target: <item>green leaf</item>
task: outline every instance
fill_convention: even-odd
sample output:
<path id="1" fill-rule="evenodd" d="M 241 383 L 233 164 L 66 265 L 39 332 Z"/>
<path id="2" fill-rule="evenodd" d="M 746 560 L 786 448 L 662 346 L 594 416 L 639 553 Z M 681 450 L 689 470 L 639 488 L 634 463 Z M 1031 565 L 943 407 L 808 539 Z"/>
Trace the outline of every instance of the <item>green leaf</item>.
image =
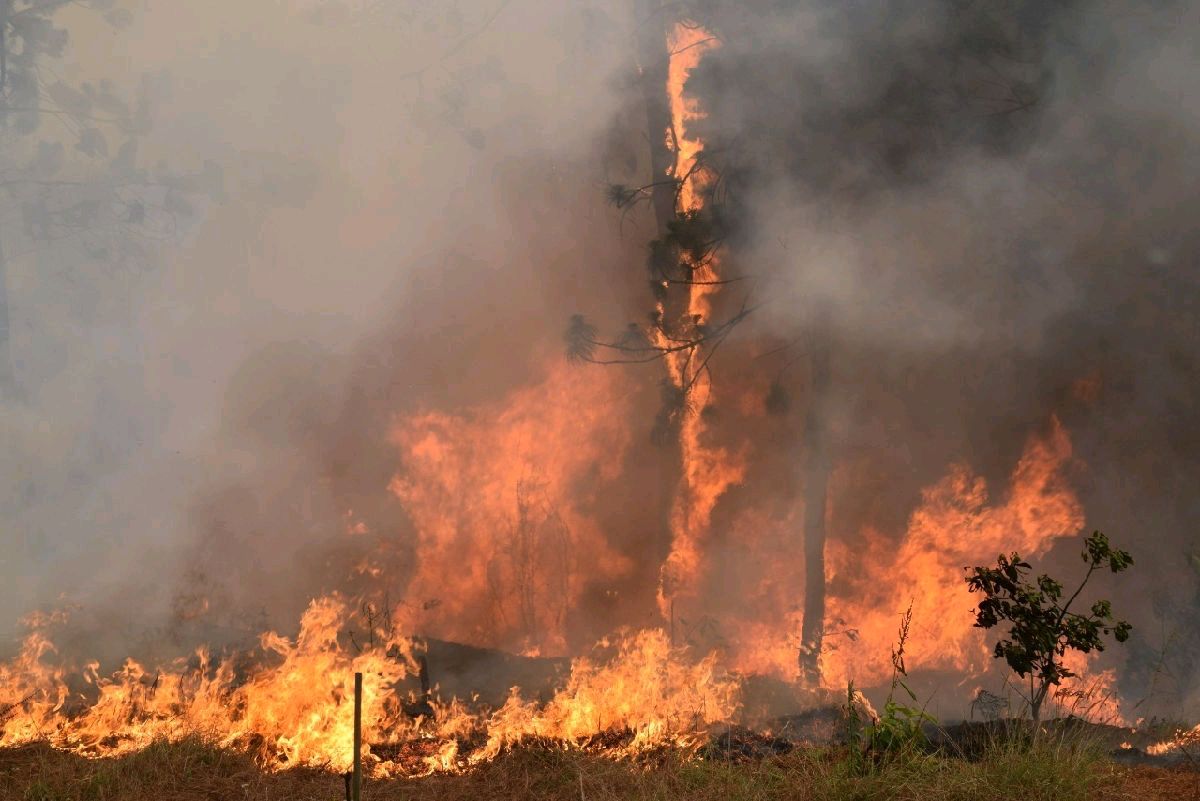
<path id="1" fill-rule="evenodd" d="M 1117 642 L 1126 642 L 1131 628 L 1124 620 L 1112 625 L 1112 604 L 1107 600 L 1096 600 L 1084 615 L 1059 604 L 1064 593 L 1063 584 L 1045 573 L 1030 580 L 1031 566 L 1014 553 L 1007 557 L 1001 553 L 994 567 L 977 566 L 969 570 L 966 581 L 971 592 L 980 592 L 985 596 L 976 607 L 976 627 L 991 628 L 1004 623 L 1008 624 L 1006 635 L 995 644 L 994 656 L 1004 660 L 1019 677 L 1032 676 L 1040 686 L 1039 695 L 1044 698 L 1044 689 L 1053 686 L 1074 675 L 1063 662 L 1067 649 L 1087 653 L 1105 649 L 1104 637 L 1111 634 Z M 1127 552 L 1113 548 L 1104 533 L 1097 531 L 1085 539 L 1081 558 L 1091 566 L 1079 587 L 1070 597 L 1073 601 L 1096 568 L 1107 563 L 1114 573 L 1127 569 L 1134 562 Z"/>

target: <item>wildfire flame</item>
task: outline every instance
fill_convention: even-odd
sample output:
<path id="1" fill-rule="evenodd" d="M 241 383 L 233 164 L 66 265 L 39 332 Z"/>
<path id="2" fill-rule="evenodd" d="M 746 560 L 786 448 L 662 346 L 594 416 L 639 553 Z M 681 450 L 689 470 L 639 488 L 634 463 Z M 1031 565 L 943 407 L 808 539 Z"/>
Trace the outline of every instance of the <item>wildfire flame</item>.
<path id="1" fill-rule="evenodd" d="M 71 670 L 59 663 L 49 633 L 62 617 L 34 617 L 20 654 L 0 668 L 0 747 L 38 740 L 94 757 L 138 750 L 158 739 L 176 740 L 196 733 L 256 752 L 267 766 L 315 765 L 344 771 L 350 760 L 350 677 L 364 673 L 364 728 L 368 759 L 377 775 L 455 770 L 498 755 L 507 746 L 533 736 L 578 746 L 603 733 L 620 729 L 631 734 L 614 752 L 627 753 L 666 742 L 689 748 L 708 724 L 731 720 L 737 711 L 739 684 L 725 669 L 787 675 L 792 653 L 781 630 L 752 629 L 758 650 L 739 640 L 726 654 L 712 653 L 699 659 L 671 646 L 669 635 L 657 629 L 629 633 L 614 641 L 609 658 L 576 658 L 562 687 L 546 704 L 525 698 L 517 688 L 498 710 L 474 710 L 454 699 L 415 717 L 405 711 L 401 686 L 418 672 L 411 638 L 395 635 L 360 653 L 341 636 L 353 610 L 346 601 L 332 595 L 314 600 L 304 614 L 295 640 L 270 631 L 260 638 L 261 657 L 248 672 L 232 658 L 217 661 L 202 649 L 190 660 L 152 671 L 131 660 L 111 676 L 101 676 L 95 663 Z M 911 663 L 978 674 L 991 661 L 980 630 L 972 628 L 971 601 L 957 575 L 962 563 L 1013 547 L 1035 555 L 1082 525 L 1081 508 L 1060 474 L 1072 451 L 1065 431 L 1056 422 L 1046 437 L 1031 440 L 1013 473 L 1012 487 L 1005 502 L 991 506 L 984 482 L 959 466 L 924 492 L 922 506 L 911 516 L 906 537 L 889 559 L 872 550 L 858 555 L 853 597 L 834 596 L 830 614 L 854 620 L 860 631 L 854 645 L 827 654 L 825 672 L 832 687 L 869 683 L 886 675 L 897 610 L 912 602 L 917 625 L 908 647 Z M 452 454 L 459 441 L 438 426 L 446 421 L 420 415 L 399 428 L 398 442 L 425 443 L 425 453 Z M 404 761 L 392 756 L 396 745 L 420 745 L 420 759 Z M 836 571 L 849 569 L 851 555 L 843 552 L 833 562 Z M 1089 674 L 1092 682 L 1112 682 L 1110 671 Z M 472 733 L 481 733 L 483 745 L 464 746 Z M 1088 666 L 1085 660 L 1071 666 L 1084 675 Z M 436 449 L 429 431 L 443 431 Z M 499 466 L 480 466 L 485 476 Z M 468 423 L 467 437 L 480 434 Z"/>
<path id="2" fill-rule="evenodd" d="M 338 633 L 349 611 L 341 600 L 328 597 L 314 600 L 304 614 L 295 641 L 269 631 L 261 636 L 261 649 L 275 664 L 239 681 L 233 660 L 214 662 L 204 649 L 191 659 L 154 672 L 129 659 L 113 676 L 99 676 L 93 663 L 81 673 L 86 685 L 74 690 L 68 683 L 65 669 L 44 664 L 53 649 L 42 630 L 36 629 L 27 636 L 21 654 L 12 662 L 0 666 L 0 710 L 9 709 L 0 734 L 0 747 L 43 739 L 57 747 L 92 756 L 121 754 L 143 748 L 158 739 L 175 740 L 198 733 L 224 745 L 251 748 L 280 766 L 313 765 L 344 769 L 351 761 L 351 719 L 344 713 L 354 672 L 364 672 L 363 710 L 369 738 L 386 736 L 394 702 L 387 688 L 405 678 L 412 666 L 408 643 L 400 639 L 372 652 L 353 655 L 338 645 Z"/>
<path id="3" fill-rule="evenodd" d="M 626 559 L 612 550 L 595 520 L 582 511 L 595 500 L 578 488 L 599 485 L 615 477 L 630 438 L 622 413 L 627 402 L 621 374 L 611 371 L 577 371 L 559 360 L 547 365 L 544 381 L 457 416 L 430 410 L 397 422 L 390 437 L 399 449 L 404 469 L 391 481 L 390 490 L 401 500 L 417 531 L 415 574 L 407 588 L 401 623 L 433 636 L 514 649 L 558 654 L 566 652 L 563 616 L 578 598 L 586 581 L 619 575 L 627 568 Z M 588 553 L 587 572 L 575 569 L 575 553 Z"/>
<path id="4" fill-rule="evenodd" d="M 850 680 L 871 683 L 885 679 L 891 668 L 888 650 L 870 650 L 894 634 L 896 616 L 912 603 L 915 636 L 909 652 L 912 662 L 934 669 L 954 669 L 978 674 L 992 659 L 970 612 L 975 603 L 963 582 L 963 567 L 993 561 L 997 554 L 1014 550 L 1029 558 L 1044 554 L 1058 538 L 1076 536 L 1084 525 L 1083 508 L 1061 474 L 1072 454 L 1070 439 L 1056 419 L 1047 436 L 1031 438 L 1012 474 L 1009 495 L 1001 504 L 990 504 L 987 483 L 963 465 L 955 465 L 943 480 L 923 491 L 921 504 L 910 517 L 906 534 L 897 548 L 891 539 L 872 536 L 866 553 L 849 553 L 841 542 L 831 542 L 831 582 L 844 577 L 850 590 L 830 597 L 828 617 L 852 622 L 864 647 L 842 648 L 826 657 L 825 668 L 831 682 L 840 683 Z"/>
<path id="5" fill-rule="evenodd" d="M 675 618 L 674 602 L 694 600 L 704 567 L 704 541 L 710 525 L 712 511 L 724 491 L 744 479 L 746 451 L 737 452 L 705 442 L 707 425 L 702 414 L 692 413 L 682 415 L 678 435 L 683 469 L 671 516 L 671 550 L 663 566 L 658 598 L 661 615 L 670 620 Z M 703 148 L 703 141 L 692 133 L 688 125 L 706 116 L 698 104 L 685 93 L 687 79 L 706 53 L 719 47 L 719 41 L 701 26 L 677 22 L 668 37 L 669 52 L 668 83 L 672 125 L 666 133 L 668 147 L 676 154 L 672 175 L 678 183 L 676 211 L 683 214 L 700 210 L 704 202 L 704 189 L 713 176 L 698 160 Z M 700 410 L 714 401 L 712 383 L 696 375 L 695 355 L 683 349 L 666 355 L 669 378 L 681 392 L 692 393 L 691 405 Z M 716 287 L 703 283 L 688 283 L 675 288 L 685 294 L 684 317 L 698 327 L 710 318 L 710 296 Z M 716 276 L 720 258 L 715 254 L 703 264 L 691 264 L 691 282 L 711 281 Z M 660 331 L 658 345 L 668 347 L 673 343 Z M 659 314 L 666 314 L 665 304 L 659 303 Z"/>
<path id="6" fill-rule="evenodd" d="M 1179 754 L 1183 754 L 1189 757 L 1195 754 L 1200 746 L 1200 725 L 1190 729 L 1180 730 L 1172 737 L 1146 748 L 1146 752 L 1151 755 L 1160 756 Z"/>
<path id="7" fill-rule="evenodd" d="M 345 637 L 355 606 L 335 594 L 311 600 L 294 639 L 268 631 L 252 661 L 197 650 L 192 658 L 151 670 L 132 660 L 108 676 L 95 664 L 73 665 L 60 661 L 50 634 L 62 617 L 34 616 L 19 654 L 0 665 L 0 748 L 39 740 L 89 756 L 120 754 L 196 734 L 253 752 L 271 769 L 309 764 L 343 772 L 351 764 L 351 677 L 364 674 L 363 720 L 367 763 L 377 776 L 458 770 L 493 757 L 526 738 L 546 738 L 579 748 L 608 731 L 627 734 L 612 752 L 625 755 L 663 743 L 692 748 L 708 725 L 733 720 L 739 705 L 739 673 L 795 678 L 795 600 L 802 595 L 796 525 L 803 515 L 798 506 L 782 521 L 746 512 L 732 524 L 727 544 L 761 555 L 761 579 L 740 608 L 713 613 L 726 636 L 710 653 L 690 653 L 659 627 L 623 633 L 591 655 L 574 659 L 560 689 L 541 704 L 514 688 L 504 704 L 489 710 L 460 699 L 425 698 L 415 707 L 404 689 L 419 672 L 414 635 L 435 636 L 529 654 L 570 654 L 566 617 L 591 582 L 628 576 L 631 561 L 612 547 L 593 513 L 598 484 L 616 479 L 631 441 L 628 380 L 616 371 L 579 370 L 548 361 L 539 380 L 494 401 L 455 411 L 425 410 L 396 420 L 388 433 L 401 463 L 388 488 L 411 522 L 415 544 L 402 597 L 391 612 L 395 628 L 365 648 Z M 1073 452 L 1066 430 L 1054 419 L 1045 435 L 1031 438 L 1013 470 L 1007 495 L 995 503 L 984 480 L 962 464 L 925 490 L 901 537 L 864 531 L 865 548 L 829 543 L 828 652 L 823 655 L 823 677 L 830 688 L 886 682 L 898 615 L 911 604 L 914 628 L 906 649 L 910 663 L 978 677 L 992 661 L 962 578 L 962 567 L 1014 549 L 1034 558 L 1084 526 L 1083 509 L 1063 476 Z M 672 539 L 656 597 L 662 622 L 674 622 L 677 605 L 695 605 L 710 566 L 713 511 L 728 489 L 744 481 L 752 452 L 713 444 L 704 414 L 683 414 L 678 433 L 683 468 L 670 519 Z M 711 176 L 702 164 L 703 143 L 689 129 L 705 112 L 684 92 L 689 74 L 720 42 L 699 26 L 680 24 L 670 33 L 668 81 L 672 126 L 665 134 L 675 159 L 679 214 L 700 211 Z M 710 382 L 694 382 L 688 351 L 676 350 L 666 357 L 669 379 L 701 408 L 714 401 Z M 684 315 L 697 327 L 710 317 L 712 286 L 687 283 Z M 360 540 L 378 534 L 347 509 L 345 535 Z M 360 577 L 383 579 L 388 566 L 364 557 L 353 569 Z M 1086 659 L 1074 668 L 1094 682 L 1112 685 L 1112 672 L 1089 671 Z M 715 277 L 719 260 L 693 265 L 697 279 Z M 1104 714 L 1120 714 L 1113 700 Z"/>
<path id="8" fill-rule="evenodd" d="M 192 735 L 203 735 L 222 745 L 252 749 L 269 769 L 305 765 L 344 771 L 351 765 L 351 698 L 353 673 L 363 672 L 364 753 L 376 776 L 453 770 L 497 756 L 505 747 L 534 736 L 577 746 L 606 731 L 629 731 L 628 742 L 614 751 L 629 753 L 665 742 L 688 748 L 707 724 L 731 719 L 737 707 L 737 683 L 718 668 L 715 655 L 693 662 L 671 646 L 663 631 L 633 632 L 615 642 L 616 654 L 607 660 L 575 659 L 564 687 L 545 705 L 523 699 L 516 687 L 505 704 L 492 712 L 472 712 L 458 700 L 431 706 L 429 715 L 406 713 L 395 687 L 417 670 L 410 640 L 398 637 L 355 654 L 338 637 L 349 611 L 342 599 L 326 596 L 313 601 L 300 622 L 300 633 L 294 641 L 270 631 L 261 637 L 262 650 L 278 664 L 258 669 L 242 681 L 233 660 L 215 662 L 204 652 L 164 670 L 149 671 L 131 660 L 110 677 L 98 676 L 94 663 L 83 670 L 87 686 L 81 691 L 69 687 L 66 669 L 45 664 L 54 649 L 40 628 L 31 631 L 18 658 L 0 666 L 0 710 L 8 710 L 0 734 L 0 748 L 39 740 L 89 756 L 108 756 L 139 750 L 157 740 L 175 741 Z M 433 745 L 432 754 L 404 764 L 386 756 L 396 744 Z M 460 740 L 475 732 L 483 732 L 485 745 L 460 755 Z M 375 755 L 370 746 L 392 746 Z"/>

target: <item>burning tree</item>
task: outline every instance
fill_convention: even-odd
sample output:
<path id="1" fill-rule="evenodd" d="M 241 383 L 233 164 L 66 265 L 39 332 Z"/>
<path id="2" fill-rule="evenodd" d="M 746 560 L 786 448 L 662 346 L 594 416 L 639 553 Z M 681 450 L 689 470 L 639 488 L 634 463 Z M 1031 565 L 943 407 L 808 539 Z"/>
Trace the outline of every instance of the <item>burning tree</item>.
<path id="1" fill-rule="evenodd" d="M 672 450 L 667 462 L 667 484 L 678 488 L 664 512 L 669 540 L 658 593 L 660 612 L 674 621 L 674 598 L 696 582 L 698 542 L 706 535 L 712 503 L 697 496 L 718 496 L 695 485 L 698 464 L 721 460 L 725 455 L 701 442 L 707 427 L 702 415 L 715 404 L 711 362 L 735 328 L 757 308 L 744 292 L 739 300 L 729 292 L 748 278 L 731 269 L 726 246 L 739 224 L 740 209 L 731 197 L 730 183 L 695 126 L 708 115 L 685 91 L 687 82 L 705 54 L 722 47 L 711 21 L 698 22 L 659 0 L 640 0 L 636 4 L 640 82 L 648 132 L 650 180 L 640 186 L 610 185 L 608 199 L 624 213 L 644 202 L 653 212 L 656 236 L 648 243 L 648 281 L 654 302 L 648 325 L 631 324 L 618 336 L 603 338 L 580 314 L 572 317 L 566 334 L 568 359 L 603 364 L 664 363 L 662 403 L 653 426 L 653 439 Z M 809 687 L 819 686 L 825 612 L 825 549 L 828 488 L 831 468 L 828 414 L 831 381 L 830 360 L 832 322 L 826 310 L 814 321 L 808 346 L 810 385 L 804 424 L 804 493 L 803 548 L 805 556 L 803 619 L 797 663 L 801 678 Z M 726 475 L 740 475 L 740 468 L 730 463 Z M 778 398 L 767 397 L 767 408 L 778 408 Z M 687 9 L 690 14 L 703 17 L 700 9 Z"/>
<path id="2" fill-rule="evenodd" d="M 659 0 L 642 0 L 634 5 L 638 20 L 637 50 L 641 93 L 648 132 L 650 179 L 639 186 L 611 185 L 607 197 L 624 213 L 643 203 L 651 207 L 656 235 L 648 242 L 646 265 L 653 304 L 646 324 L 631 323 L 619 336 L 603 337 L 580 315 L 572 316 L 566 335 L 569 360 L 605 364 L 661 363 L 663 367 L 661 402 L 650 435 L 663 449 L 664 486 L 672 488 L 662 509 L 664 542 L 657 550 L 662 556 L 657 595 L 659 614 L 675 623 L 676 600 L 696 591 L 703 568 L 700 556 L 715 501 L 729 485 L 739 480 L 743 469 L 727 452 L 703 441 L 708 424 L 705 414 L 715 407 L 711 361 L 737 326 L 754 310 L 746 295 L 732 304 L 724 303 L 721 291 L 742 281 L 722 261 L 728 226 L 723 178 L 705 156 L 704 143 L 691 128 L 705 113 L 684 91 L 692 70 L 707 52 L 719 48 L 719 38 Z M 719 474 L 714 486 L 703 486 L 706 474 Z"/>
<path id="3" fill-rule="evenodd" d="M 1118 643 L 1128 640 L 1131 624 L 1114 618 L 1109 600 L 1096 600 L 1085 615 L 1070 609 L 1096 570 L 1106 566 L 1115 574 L 1127 569 L 1134 563 L 1129 553 L 1112 547 L 1103 532 L 1095 531 L 1085 541 L 1082 559 L 1089 567 L 1081 583 L 1065 602 L 1061 602 L 1064 586 L 1044 573 L 1034 581 L 1027 580 L 1032 567 L 1016 553 L 998 556 L 997 567 L 974 567 L 966 580 L 971 591 L 985 594 L 976 611 L 976 627 L 988 629 L 1007 621 L 1010 626 L 1008 636 L 996 642 L 995 658 L 1003 657 L 1011 669 L 1023 678 L 1028 676 L 1031 686 L 1029 699 L 1032 720 L 1039 721 L 1041 708 L 1050 690 L 1076 674 L 1065 666 L 1064 657 L 1068 649 L 1085 653 L 1104 650 L 1103 637 L 1111 634 Z"/>

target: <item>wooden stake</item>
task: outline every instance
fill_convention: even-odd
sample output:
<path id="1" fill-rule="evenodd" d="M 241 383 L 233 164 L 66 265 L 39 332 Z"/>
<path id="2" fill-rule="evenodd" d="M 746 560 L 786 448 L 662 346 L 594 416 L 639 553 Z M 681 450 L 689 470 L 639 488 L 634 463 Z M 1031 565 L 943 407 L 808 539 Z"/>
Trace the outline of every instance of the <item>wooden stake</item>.
<path id="1" fill-rule="evenodd" d="M 354 675 L 354 710 L 353 733 L 353 760 L 351 793 L 352 801 L 361 801 L 361 717 L 362 695 L 362 673 L 357 671 Z"/>

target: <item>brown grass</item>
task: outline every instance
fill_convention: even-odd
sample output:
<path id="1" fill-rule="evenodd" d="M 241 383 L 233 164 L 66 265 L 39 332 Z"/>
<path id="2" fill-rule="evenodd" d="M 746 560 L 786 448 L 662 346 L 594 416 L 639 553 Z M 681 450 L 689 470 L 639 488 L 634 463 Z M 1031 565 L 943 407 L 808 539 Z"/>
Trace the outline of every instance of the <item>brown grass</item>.
<path id="1" fill-rule="evenodd" d="M 515 799 L 591 801 L 688 799 L 698 801 L 771 801 L 789 799 L 832 801 L 891 799 L 898 801 L 1118 801 L 1125 799 L 1200 801 L 1200 774 L 1156 768 L 1120 768 L 1098 756 L 1066 751 L 1021 752 L 1003 749 L 978 761 L 915 755 L 898 759 L 864 775 L 851 771 L 844 756 L 832 750 L 801 750 L 786 755 L 738 763 L 688 760 L 678 753 L 664 753 L 642 763 L 618 762 L 600 755 L 546 748 L 521 748 L 466 774 L 368 782 L 363 791 L 366 801 L 481 801 L 485 799 Z M 242 753 L 214 748 L 196 739 L 180 743 L 155 745 L 139 753 L 118 758 L 94 760 L 36 745 L 0 751 L 0 798 L 4 801 L 276 801 L 337 801 L 345 796 L 341 776 L 309 768 L 267 773 Z"/>

